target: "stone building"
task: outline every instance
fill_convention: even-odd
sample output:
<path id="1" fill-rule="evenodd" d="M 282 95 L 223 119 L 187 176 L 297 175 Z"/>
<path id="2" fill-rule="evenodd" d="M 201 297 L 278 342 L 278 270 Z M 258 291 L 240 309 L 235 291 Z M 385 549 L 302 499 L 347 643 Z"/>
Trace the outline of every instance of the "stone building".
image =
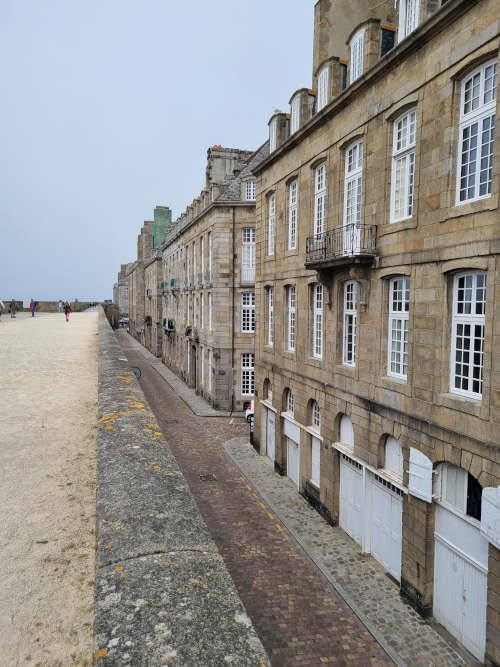
<path id="1" fill-rule="evenodd" d="M 144 345 L 150 352 L 156 356 L 161 357 L 163 333 L 162 324 L 162 291 L 163 287 L 161 253 L 157 252 L 153 256 L 149 261 L 145 262 L 144 267 L 145 295 L 145 314 Z"/>
<path id="2" fill-rule="evenodd" d="M 253 398 L 254 382 L 255 281 L 255 179 L 252 170 L 268 153 L 267 141 L 256 153 L 214 146 L 208 150 L 205 188 L 172 226 L 162 247 L 164 294 L 163 324 L 165 332 L 162 357 L 164 362 L 210 403 L 221 410 L 241 410 L 246 402 Z"/>
<path id="3" fill-rule="evenodd" d="M 153 249 L 152 242 L 154 225 L 154 221 L 145 221 L 138 236 L 137 243 L 137 260 L 128 266 L 127 270 L 129 305 L 129 330 L 131 335 L 144 344 L 145 314 L 145 296 L 144 265 L 153 257 Z"/>
<path id="4" fill-rule="evenodd" d="M 113 303 L 117 306 L 121 317 L 128 316 L 128 284 L 127 271 L 130 264 L 122 264 L 119 272 L 117 276 L 117 281 L 113 287 Z"/>
<path id="5" fill-rule="evenodd" d="M 500 143 L 494 140 L 497 94 L 500 6 L 497 0 L 354 0 L 321 0 L 316 4 L 312 85 L 298 89 L 290 98 L 290 114 L 275 113 L 269 121 L 270 155 L 252 169 L 257 178 L 256 297 L 258 320 L 255 368 L 257 446 L 329 520 L 336 522 L 400 584 L 402 593 L 424 614 L 432 614 L 478 659 L 500 664 L 500 517 L 496 495 L 500 480 L 500 234 L 499 202 Z"/>

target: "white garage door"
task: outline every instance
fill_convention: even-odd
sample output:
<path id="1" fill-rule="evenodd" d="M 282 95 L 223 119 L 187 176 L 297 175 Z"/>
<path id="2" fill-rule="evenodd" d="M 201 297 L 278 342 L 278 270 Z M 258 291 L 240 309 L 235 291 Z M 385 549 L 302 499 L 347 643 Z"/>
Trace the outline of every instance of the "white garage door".
<path id="1" fill-rule="evenodd" d="M 266 452 L 268 457 L 273 461 L 275 460 L 275 413 L 271 410 L 267 409 L 267 421 L 266 444 Z"/>
<path id="2" fill-rule="evenodd" d="M 397 581 L 400 581 L 401 573 L 402 529 L 402 491 L 382 478 L 376 475 L 370 475 L 370 481 L 372 494 L 371 550 L 373 555 Z"/>
<path id="3" fill-rule="evenodd" d="M 299 485 L 299 444 L 287 437 L 287 476 L 295 483 L 298 488 Z"/>
<path id="4" fill-rule="evenodd" d="M 486 635 L 487 580 L 488 564 L 488 543 L 480 533 L 479 528 L 439 504 L 436 508 L 435 527 L 434 596 L 433 611 L 435 618 L 440 622 L 481 662 L 484 658 Z"/>
<path id="5" fill-rule="evenodd" d="M 363 524 L 362 515 L 362 504 L 363 491 L 362 484 L 363 480 L 362 473 L 362 466 L 344 454 L 340 454 L 340 496 L 339 519 L 340 527 L 344 530 L 356 541 L 360 544 L 362 543 L 362 528 Z"/>

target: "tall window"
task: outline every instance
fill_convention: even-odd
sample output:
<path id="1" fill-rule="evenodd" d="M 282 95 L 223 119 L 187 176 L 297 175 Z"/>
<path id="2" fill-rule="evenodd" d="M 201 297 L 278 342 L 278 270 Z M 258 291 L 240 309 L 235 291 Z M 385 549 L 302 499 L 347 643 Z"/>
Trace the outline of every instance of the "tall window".
<path id="1" fill-rule="evenodd" d="M 413 110 L 406 113 L 394 122 L 393 133 L 391 196 L 391 222 L 397 222 L 411 217 L 413 213 L 413 203 L 415 156 L 416 118 L 416 112 Z"/>
<path id="2" fill-rule="evenodd" d="M 201 386 L 203 387 L 205 383 L 205 352 L 203 346 L 200 346 L 200 382 Z"/>
<path id="3" fill-rule="evenodd" d="M 247 181 L 245 185 L 245 199 L 248 200 L 255 200 L 256 198 L 256 181 L 252 180 L 251 181 Z"/>
<path id="4" fill-rule="evenodd" d="M 212 390 L 212 350 L 208 348 L 207 355 L 207 373 L 208 379 L 207 384 L 207 388 L 209 392 Z"/>
<path id="5" fill-rule="evenodd" d="M 318 76 L 318 83 L 317 106 L 317 110 L 318 112 L 327 105 L 328 101 L 329 75 L 329 69 L 326 65 L 321 71 Z"/>
<path id="6" fill-rule="evenodd" d="M 241 280 L 245 282 L 255 282 L 255 228 L 244 228 L 242 231 L 242 257 Z"/>
<path id="7" fill-rule="evenodd" d="M 458 275 L 454 278 L 454 284 L 452 331 L 451 374 L 451 392 L 477 399 L 482 399 L 484 340 L 486 291 L 486 274 L 481 272 Z"/>
<path id="8" fill-rule="evenodd" d="M 496 119 L 495 115 L 497 82 L 497 61 L 491 61 L 476 70 L 462 82 L 461 91 L 461 108 L 459 134 L 459 152 L 457 172 L 457 204 L 491 196 L 493 157 Z"/>
<path id="9" fill-rule="evenodd" d="M 241 394 L 244 396 L 252 396 L 254 393 L 254 353 L 243 353 L 241 356 Z"/>
<path id="10" fill-rule="evenodd" d="M 313 401 L 312 408 L 312 416 L 311 421 L 312 425 L 316 430 L 320 431 L 321 425 L 321 414 L 320 410 L 319 405 L 317 401 Z"/>
<path id="11" fill-rule="evenodd" d="M 268 203 L 268 255 L 274 255 L 275 245 L 275 192 L 269 196 Z"/>
<path id="12" fill-rule="evenodd" d="M 297 220 L 298 188 L 298 181 L 294 180 L 289 186 L 289 215 L 288 238 L 288 249 L 291 250 L 296 249 L 297 245 Z"/>
<path id="13" fill-rule="evenodd" d="M 204 235 L 202 235 L 200 241 L 200 251 L 201 271 L 202 281 L 205 280 L 205 239 Z"/>
<path id="14" fill-rule="evenodd" d="M 313 289 L 313 357 L 320 359 L 322 358 L 323 346 L 323 286 L 320 284 L 316 284 Z"/>
<path id="15" fill-rule="evenodd" d="M 343 364 L 351 366 L 355 366 L 356 360 L 356 337 L 357 315 L 357 282 L 350 281 L 344 284 L 344 304 L 343 327 Z"/>
<path id="16" fill-rule="evenodd" d="M 314 234 L 319 235 L 323 234 L 325 230 L 326 206 L 326 198 L 327 194 L 326 183 L 326 165 L 322 164 L 315 169 L 315 184 L 314 207 Z"/>
<path id="17" fill-rule="evenodd" d="M 290 129 L 291 135 L 298 130 L 300 126 L 300 115 L 301 99 L 300 95 L 296 95 L 292 101 L 291 106 L 291 114 Z"/>
<path id="18" fill-rule="evenodd" d="M 243 292 L 241 295 L 241 333 L 250 333 L 255 331 L 255 292 Z"/>
<path id="19" fill-rule="evenodd" d="M 212 332 L 212 293 L 208 293 L 207 298 L 208 296 L 208 330 Z"/>
<path id="20" fill-rule="evenodd" d="M 204 330 L 205 320 L 205 296 L 204 292 L 201 292 L 200 297 L 200 328 Z"/>
<path id="21" fill-rule="evenodd" d="M 358 141 L 346 150 L 345 161 L 344 207 L 344 225 L 354 225 L 359 228 L 361 217 L 362 174 L 363 152 L 363 141 Z"/>
<path id="22" fill-rule="evenodd" d="M 274 290 L 271 286 L 267 290 L 267 298 L 268 296 L 267 304 L 268 308 L 267 329 L 267 345 L 272 346 L 274 342 Z"/>
<path id="23" fill-rule="evenodd" d="M 287 289 L 288 322 L 287 341 L 287 348 L 290 352 L 295 350 L 295 333 L 296 311 L 296 290 L 295 286 L 289 286 Z"/>
<path id="24" fill-rule="evenodd" d="M 363 74 L 364 68 L 364 52 L 365 32 L 364 28 L 355 33 L 350 43 L 350 83 L 352 83 Z"/>
<path id="25" fill-rule="evenodd" d="M 194 241 L 192 247 L 192 268 L 193 282 L 193 286 L 195 285 L 196 277 L 197 258 L 196 253 L 196 241 Z"/>
<path id="26" fill-rule="evenodd" d="M 293 415 L 294 411 L 294 397 L 293 393 L 290 388 L 287 390 L 286 399 L 286 411 Z"/>
<path id="27" fill-rule="evenodd" d="M 420 0 L 400 0 L 399 17 L 398 42 L 402 40 L 418 27 L 419 17 L 419 8 Z"/>
<path id="28" fill-rule="evenodd" d="M 208 282 L 211 282 L 212 278 L 211 279 L 212 267 L 212 233 L 208 231 L 208 261 L 207 261 L 209 277 L 208 278 Z"/>
<path id="29" fill-rule="evenodd" d="M 274 118 L 271 122 L 269 129 L 270 133 L 270 152 L 273 152 L 277 147 L 277 125 L 278 119 Z"/>
<path id="30" fill-rule="evenodd" d="M 410 282 L 408 278 L 404 277 L 398 277 L 390 281 L 388 343 L 388 375 L 403 379 L 407 379 L 408 363 L 408 334 L 409 312 L 409 292 Z"/>

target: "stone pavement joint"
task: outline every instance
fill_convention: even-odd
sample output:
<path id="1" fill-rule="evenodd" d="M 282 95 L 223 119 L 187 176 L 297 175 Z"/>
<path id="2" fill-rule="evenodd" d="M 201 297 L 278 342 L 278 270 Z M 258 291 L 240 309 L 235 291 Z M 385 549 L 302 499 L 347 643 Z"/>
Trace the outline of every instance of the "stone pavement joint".
<path id="1" fill-rule="evenodd" d="M 247 438 L 239 437 L 224 443 L 224 449 L 276 516 L 285 525 L 307 554 L 397 665 L 475 665 L 479 664 L 455 646 L 445 640 L 428 621 L 424 619 L 401 597 L 398 586 L 391 583 L 384 570 L 373 557 L 362 554 L 357 544 L 339 527 L 331 527 L 297 491 L 295 485 L 286 477 L 281 477 L 275 473 L 270 460 L 258 454 L 248 442 Z"/>
<path id="2" fill-rule="evenodd" d="M 94 657 L 101 665 L 193 665 L 217 667 L 224 664 L 251 665 L 270 665 L 266 653 L 247 615 L 222 558 L 201 516 L 183 475 L 127 362 L 121 359 L 122 353 L 115 336 L 105 318 L 101 317 L 99 323 L 99 396 L 97 494 L 97 570 L 95 588 Z"/>

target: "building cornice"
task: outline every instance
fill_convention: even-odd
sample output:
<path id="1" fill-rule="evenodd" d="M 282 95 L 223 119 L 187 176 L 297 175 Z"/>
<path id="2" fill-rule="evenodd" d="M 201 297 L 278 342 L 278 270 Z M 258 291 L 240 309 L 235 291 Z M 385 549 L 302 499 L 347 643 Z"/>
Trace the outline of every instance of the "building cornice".
<path id="1" fill-rule="evenodd" d="M 351 103 L 356 96 L 363 90 L 372 86 L 381 78 L 391 73 L 396 65 L 403 61 L 411 54 L 419 49 L 456 20 L 483 0 L 451 0 L 436 11 L 413 32 L 398 44 L 379 61 L 318 113 L 259 164 L 253 170 L 256 176 L 263 172 L 290 150 L 328 121 Z"/>

